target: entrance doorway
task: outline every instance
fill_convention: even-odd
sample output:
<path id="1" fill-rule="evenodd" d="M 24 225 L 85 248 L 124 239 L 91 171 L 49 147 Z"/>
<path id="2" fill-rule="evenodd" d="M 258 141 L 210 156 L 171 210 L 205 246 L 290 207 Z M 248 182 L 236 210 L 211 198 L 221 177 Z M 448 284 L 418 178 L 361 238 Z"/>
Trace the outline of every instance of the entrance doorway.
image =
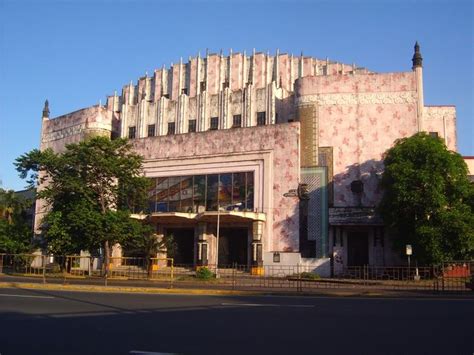
<path id="1" fill-rule="evenodd" d="M 369 261 L 368 258 L 368 233 L 363 231 L 359 232 L 349 232 L 347 237 L 348 251 L 348 266 L 360 266 L 367 265 Z"/>
<path id="2" fill-rule="evenodd" d="M 172 237 L 170 245 L 167 251 L 167 257 L 174 259 L 174 265 L 193 265 L 194 261 L 194 228 L 166 228 L 166 237 L 168 238 Z"/>
<path id="3" fill-rule="evenodd" d="M 221 228 L 219 238 L 219 248 L 218 263 L 219 267 L 227 267 L 231 266 L 235 263 L 239 265 L 247 265 L 248 259 L 247 253 L 248 253 L 248 228 Z"/>

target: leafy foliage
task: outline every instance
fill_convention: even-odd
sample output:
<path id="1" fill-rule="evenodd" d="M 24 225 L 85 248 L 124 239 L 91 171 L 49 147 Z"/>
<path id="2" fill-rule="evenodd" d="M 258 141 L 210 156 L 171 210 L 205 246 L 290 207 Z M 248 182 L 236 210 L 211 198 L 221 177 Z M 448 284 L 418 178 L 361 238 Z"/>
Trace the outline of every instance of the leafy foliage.
<path id="1" fill-rule="evenodd" d="M 397 140 L 394 146 L 385 153 L 385 170 L 381 184 L 385 194 L 380 205 L 380 211 L 385 222 L 395 233 L 394 247 L 402 253 L 406 244 L 413 244 L 414 256 L 418 261 L 426 263 L 436 263 L 447 260 L 470 258 L 474 256 L 474 186 L 469 181 L 467 175 L 467 167 L 459 153 L 448 151 L 442 139 L 431 137 L 425 133 L 418 133 L 411 137 Z"/>
<path id="2" fill-rule="evenodd" d="M 301 278 L 304 279 L 315 280 L 319 280 L 321 278 L 318 274 L 311 272 L 302 272 L 300 275 Z"/>
<path id="3" fill-rule="evenodd" d="M 200 267 L 196 272 L 196 278 L 200 279 L 201 280 L 207 280 L 211 279 L 215 277 L 214 273 L 206 267 Z"/>
<path id="4" fill-rule="evenodd" d="M 156 257 L 157 253 L 161 250 L 166 249 L 168 253 L 175 247 L 176 243 L 172 235 L 169 235 L 159 239 L 152 226 L 153 225 L 148 225 L 148 228 L 143 230 L 145 231 L 136 237 L 125 242 L 123 246 L 127 251 L 127 255 L 132 256 L 146 257 L 147 259 Z M 144 223 L 147 224 L 146 220 Z"/>
<path id="5" fill-rule="evenodd" d="M 28 220 L 27 214 L 27 210 L 31 205 L 31 201 L 15 194 L 14 190 L 5 190 L 0 188 L 0 253 L 21 253 L 29 251 L 31 248 L 32 227 Z"/>
<path id="6" fill-rule="evenodd" d="M 41 229 L 51 252 L 62 254 L 77 253 L 81 250 L 95 250 L 103 246 L 107 254 L 114 243 L 122 243 L 150 232 L 150 227 L 130 217 L 131 211 L 140 211 L 144 208 L 148 183 L 141 170 L 142 158 L 131 150 L 131 145 L 124 139 L 111 140 L 105 137 L 94 137 L 76 144 L 70 144 L 62 154 L 58 154 L 49 149 L 42 151 L 34 150 L 16 159 L 16 166 L 22 178 L 27 178 L 30 184 L 39 185 L 37 197 L 46 200 L 50 209 L 43 220 Z"/>

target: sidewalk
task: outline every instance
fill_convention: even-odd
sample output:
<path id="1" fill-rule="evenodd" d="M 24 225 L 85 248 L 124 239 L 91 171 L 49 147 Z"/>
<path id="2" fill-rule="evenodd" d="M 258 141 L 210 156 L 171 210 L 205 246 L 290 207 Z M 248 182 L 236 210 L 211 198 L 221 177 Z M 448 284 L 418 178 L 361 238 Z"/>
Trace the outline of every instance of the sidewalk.
<path id="1" fill-rule="evenodd" d="M 106 287 L 102 278 L 92 279 L 72 279 L 48 278 L 46 284 L 41 277 L 26 277 L 12 276 L 0 274 L 0 288 L 41 289 L 63 291 L 92 292 L 164 294 L 197 295 L 207 295 L 224 296 L 228 295 L 239 296 L 263 296 L 267 295 L 290 296 L 335 297 L 367 297 L 412 298 L 441 298 L 474 299 L 474 292 L 437 292 L 430 290 L 392 290 L 380 288 L 369 287 L 362 285 L 346 285 L 349 287 L 327 288 L 304 288 L 299 289 L 292 287 L 240 287 L 233 288 L 232 285 L 221 283 L 215 280 L 210 281 L 176 282 L 171 286 L 169 282 L 140 280 L 123 280 L 109 279 Z"/>

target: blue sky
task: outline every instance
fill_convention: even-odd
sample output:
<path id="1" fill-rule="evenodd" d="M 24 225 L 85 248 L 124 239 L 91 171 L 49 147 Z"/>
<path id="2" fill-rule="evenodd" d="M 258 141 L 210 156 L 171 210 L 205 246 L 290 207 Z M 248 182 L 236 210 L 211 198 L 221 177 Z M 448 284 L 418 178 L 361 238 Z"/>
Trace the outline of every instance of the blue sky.
<path id="1" fill-rule="evenodd" d="M 226 54 L 231 47 L 234 51 L 250 50 L 291 52 L 357 64 L 378 72 L 410 71 L 414 40 L 419 40 L 424 60 L 424 78 L 425 104 L 457 105 L 458 144 L 459 152 L 464 155 L 474 155 L 473 74 L 473 1 L 427 1 L 264 1 L 100 1 L 42 1 L 0 0 L 0 179 L 4 188 L 22 189 L 26 183 L 19 179 L 13 165 L 15 158 L 39 145 L 42 109 L 45 98 L 49 99 L 52 118 L 105 100 L 106 95 L 121 91 L 122 86 L 155 69 L 206 50 L 217 52 L 222 48 Z"/>

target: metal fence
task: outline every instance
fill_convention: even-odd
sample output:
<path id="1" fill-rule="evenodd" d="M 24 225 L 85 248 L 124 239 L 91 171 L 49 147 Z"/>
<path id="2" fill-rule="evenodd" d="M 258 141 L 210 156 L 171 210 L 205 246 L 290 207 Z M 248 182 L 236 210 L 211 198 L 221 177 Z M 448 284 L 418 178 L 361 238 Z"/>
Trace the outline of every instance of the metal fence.
<path id="1" fill-rule="evenodd" d="M 42 277 L 43 282 L 51 282 L 55 279 L 69 280 L 78 279 L 86 279 L 107 284 L 108 280 L 139 280 L 151 282 L 156 286 L 179 287 L 192 287 L 245 289 L 275 289 L 288 291 L 309 292 L 320 289 L 335 288 L 341 289 L 394 290 L 447 292 L 452 291 L 463 292 L 474 291 L 474 261 L 463 261 L 447 262 L 440 265 L 425 267 L 373 266 L 369 265 L 345 268 L 339 275 L 328 278 L 320 277 L 311 265 L 269 265 L 255 267 L 235 264 L 222 266 L 209 265 L 203 268 L 187 264 L 174 264 L 174 259 L 168 258 L 111 257 L 107 267 L 101 258 L 90 256 L 52 256 L 37 254 L 0 254 L 0 274 L 18 276 Z"/>

